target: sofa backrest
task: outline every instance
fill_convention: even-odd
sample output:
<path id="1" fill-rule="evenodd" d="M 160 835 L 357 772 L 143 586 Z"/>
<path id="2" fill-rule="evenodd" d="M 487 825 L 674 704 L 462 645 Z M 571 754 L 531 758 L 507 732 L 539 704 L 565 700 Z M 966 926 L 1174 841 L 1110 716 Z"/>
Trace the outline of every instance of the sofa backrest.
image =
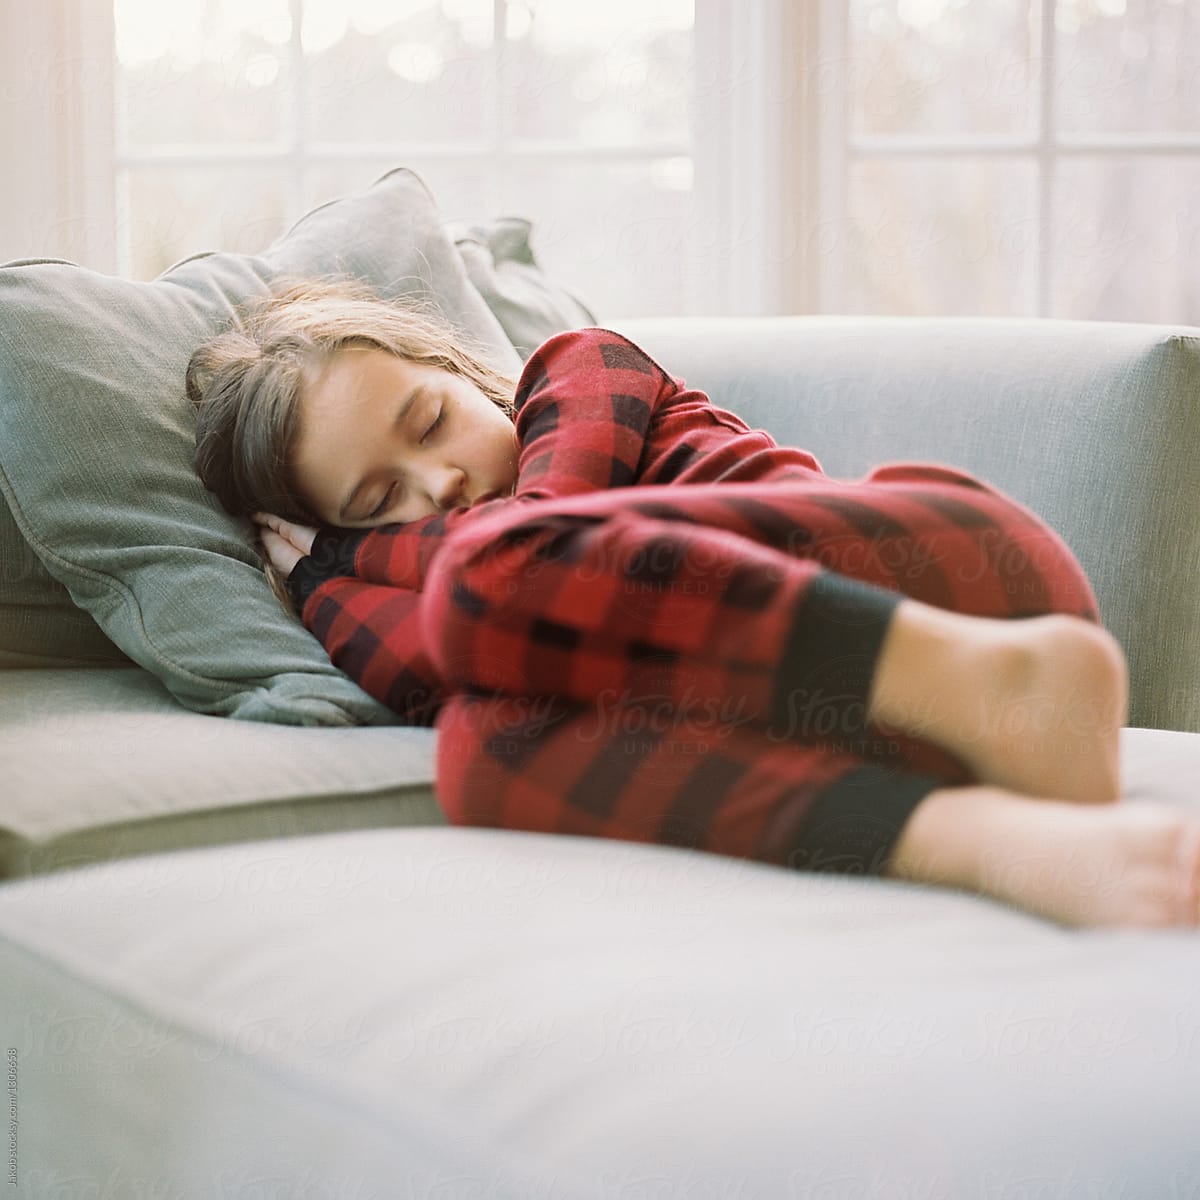
<path id="1" fill-rule="evenodd" d="M 1131 676 L 1130 725 L 1200 731 L 1200 329 L 1125 323 L 970 318 L 786 317 L 648 319 L 607 322 L 639 343 L 667 369 L 779 441 L 812 451 L 830 476 L 855 478 L 887 460 L 940 462 L 966 469 L 1000 488 L 1046 520 L 1072 548 L 1092 580 L 1106 625 L 1127 651 Z"/>

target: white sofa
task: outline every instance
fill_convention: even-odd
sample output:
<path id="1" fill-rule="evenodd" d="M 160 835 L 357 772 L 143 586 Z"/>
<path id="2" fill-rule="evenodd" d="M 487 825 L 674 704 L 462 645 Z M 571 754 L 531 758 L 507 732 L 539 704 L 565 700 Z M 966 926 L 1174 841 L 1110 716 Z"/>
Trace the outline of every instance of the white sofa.
<path id="1" fill-rule="evenodd" d="M 927 1197 L 1192 1197 L 1200 1193 L 1200 932 L 1072 931 L 972 894 L 875 878 L 807 874 L 680 848 L 447 826 L 436 804 L 432 730 L 382 726 L 312 729 L 190 712 L 140 665 L 0 670 L 0 1031 L 9 1054 L 10 1156 L 19 1196 L 442 1198 Z M 610 322 L 724 407 L 817 455 L 830 475 L 858 475 L 881 460 L 945 460 L 983 475 L 1047 517 L 1081 558 L 1132 667 L 1131 727 L 1123 732 L 1126 795 L 1197 807 L 1200 770 L 1200 331 L 1066 322 L 792 318 Z"/>

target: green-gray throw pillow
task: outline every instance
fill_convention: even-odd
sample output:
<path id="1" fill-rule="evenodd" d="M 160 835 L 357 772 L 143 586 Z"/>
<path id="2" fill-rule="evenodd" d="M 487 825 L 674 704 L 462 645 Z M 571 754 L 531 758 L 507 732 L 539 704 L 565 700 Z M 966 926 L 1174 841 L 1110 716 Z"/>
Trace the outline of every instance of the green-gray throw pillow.
<path id="1" fill-rule="evenodd" d="M 597 318 L 574 294 L 548 277 L 537 263 L 530 245 L 531 222 L 525 218 L 505 217 L 486 224 L 452 223 L 446 227 L 464 261 L 469 279 L 483 297 L 523 360 L 527 359 L 534 349 L 549 337 L 562 330 L 597 325 Z"/>
<path id="2" fill-rule="evenodd" d="M 103 632 L 89 613 L 75 605 L 68 590 L 46 570 L 42 563 L 22 535 L 7 505 L 0 499 L 0 669 L 13 668 L 129 665 L 130 661 Z"/>
<path id="3" fill-rule="evenodd" d="M 319 641 L 279 607 L 262 573 L 249 522 L 231 518 L 193 472 L 195 417 L 184 390 L 184 370 L 194 347 L 230 322 L 234 308 L 285 276 L 351 276 L 373 284 L 383 295 L 425 297 L 514 375 L 521 365 L 502 329 L 470 282 L 424 183 L 403 167 L 389 172 L 369 188 L 315 208 L 259 255 L 212 253 L 184 259 L 151 283 L 116 279 L 62 261 L 28 260 L 0 267 L 0 498 L 45 572 L 32 569 L 7 522 L 0 521 L 3 555 L 0 654 L 21 655 L 12 612 L 44 603 L 64 617 L 63 588 L 103 633 L 83 631 L 84 658 L 95 658 L 108 645 L 157 675 L 182 704 L 201 713 L 304 725 L 393 724 L 397 718 L 332 665 Z"/>

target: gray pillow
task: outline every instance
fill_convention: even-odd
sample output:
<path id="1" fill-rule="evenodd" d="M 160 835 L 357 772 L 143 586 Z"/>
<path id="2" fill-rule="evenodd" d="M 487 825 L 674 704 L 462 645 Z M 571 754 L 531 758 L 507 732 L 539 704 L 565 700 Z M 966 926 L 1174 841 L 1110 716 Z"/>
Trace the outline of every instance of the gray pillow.
<path id="1" fill-rule="evenodd" d="M 535 259 L 530 244 L 531 222 L 524 218 L 506 217 L 487 224 L 452 223 L 446 227 L 463 259 L 469 279 L 485 300 L 523 360 L 546 339 L 562 330 L 596 325 L 598 320 L 579 298 L 545 274 Z"/>
<path id="2" fill-rule="evenodd" d="M 404 168 L 390 171 L 369 188 L 315 208 L 259 255 L 212 253 L 185 258 L 151 283 L 117 279 L 57 260 L 28 260 L 0 267 L 0 496 L 12 520 L 0 520 L 0 652 L 18 660 L 30 647 L 19 635 L 35 627 L 35 666 L 58 646 L 65 658 L 127 657 L 157 675 L 182 704 L 201 713 L 304 725 L 394 724 L 398 718 L 331 664 L 322 645 L 281 607 L 265 581 L 249 523 L 229 517 L 192 470 L 196 418 L 184 390 L 184 369 L 195 346 L 231 321 L 235 305 L 264 292 L 281 276 L 352 276 L 390 296 L 415 295 L 431 300 L 503 370 L 515 374 L 521 365 L 502 329 L 470 282 L 424 182 Z M 90 616 L 88 625 L 72 614 L 64 596 Z"/>
<path id="3" fill-rule="evenodd" d="M 0 501 L 0 668 L 112 666 L 131 662 L 111 641 L 88 612 L 75 605 L 68 590 L 47 571 L 20 531 L 7 505 Z"/>

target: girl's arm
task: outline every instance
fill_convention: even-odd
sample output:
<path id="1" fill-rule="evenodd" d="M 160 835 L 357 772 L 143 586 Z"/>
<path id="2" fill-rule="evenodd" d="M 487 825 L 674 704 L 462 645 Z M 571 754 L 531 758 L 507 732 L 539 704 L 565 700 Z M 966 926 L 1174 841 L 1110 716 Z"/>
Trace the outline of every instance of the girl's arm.
<path id="1" fill-rule="evenodd" d="M 399 714 L 404 724 L 432 726 L 446 691 L 423 648 L 419 620 L 420 593 L 408 589 L 382 586 L 340 576 L 321 583 L 319 599 L 299 607 L 305 625 L 324 646 L 331 661 L 366 692 Z M 295 586 L 289 576 L 288 587 L 294 598 L 304 585 Z"/>
<path id="2" fill-rule="evenodd" d="M 332 662 L 375 698 L 398 713 L 408 725 L 432 725 L 443 697 L 440 676 L 425 653 L 419 625 L 420 594 L 409 589 L 368 584 L 344 575 L 327 578 L 313 568 L 310 553 L 319 530 L 287 522 L 271 514 L 255 513 L 267 566 L 268 579 L 279 601 L 322 642 Z M 319 589 L 320 599 L 308 603 Z"/>
<path id="3" fill-rule="evenodd" d="M 598 327 L 556 334 L 541 345 L 526 362 L 515 397 L 516 427 L 521 449 L 517 495 L 529 499 L 545 499 L 628 486 L 639 482 L 650 428 L 658 411 L 681 391 L 681 384 L 665 372 L 650 356 L 622 335 Z"/>

